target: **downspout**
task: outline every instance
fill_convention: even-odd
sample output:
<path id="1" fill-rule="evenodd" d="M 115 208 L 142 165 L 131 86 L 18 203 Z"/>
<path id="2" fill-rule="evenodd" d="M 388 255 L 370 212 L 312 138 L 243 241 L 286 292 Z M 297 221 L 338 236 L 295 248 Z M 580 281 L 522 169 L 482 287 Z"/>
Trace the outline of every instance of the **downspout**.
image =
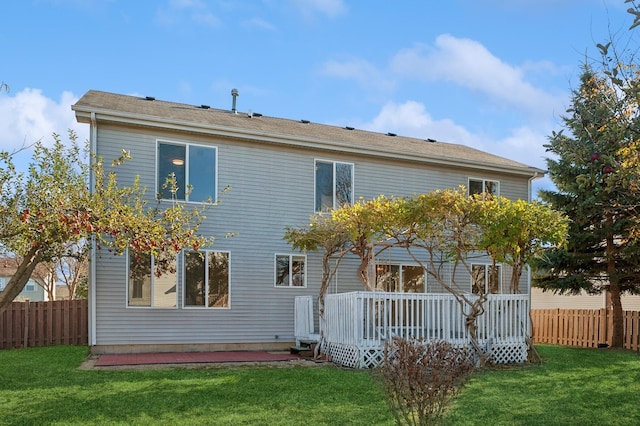
<path id="1" fill-rule="evenodd" d="M 96 254 L 97 250 L 95 237 L 92 237 L 88 286 L 88 297 L 89 301 L 88 305 L 89 327 L 89 346 L 93 348 L 96 344 L 96 291 L 95 287 L 96 269 Z M 97 153 L 97 121 L 95 112 L 91 112 L 90 137 L 90 159 L 89 157 L 90 167 L 89 173 L 90 181 L 90 190 L 93 194 L 95 190 L 95 176 L 93 168 L 93 159 L 92 155 Z"/>

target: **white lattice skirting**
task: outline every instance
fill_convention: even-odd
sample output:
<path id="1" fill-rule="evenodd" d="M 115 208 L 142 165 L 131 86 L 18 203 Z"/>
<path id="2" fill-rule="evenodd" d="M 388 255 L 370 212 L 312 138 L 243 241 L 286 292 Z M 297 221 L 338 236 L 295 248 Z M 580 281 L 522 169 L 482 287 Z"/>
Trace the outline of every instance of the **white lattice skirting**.
<path id="1" fill-rule="evenodd" d="M 352 368 L 373 368 L 381 366 L 384 361 L 384 348 L 359 348 L 355 346 L 331 343 L 324 343 L 322 351 L 331 361 L 342 366 Z M 495 363 L 499 364 L 516 363 L 521 363 L 527 361 L 528 349 L 526 342 L 509 344 L 493 345 L 490 360 Z"/>
<path id="2" fill-rule="evenodd" d="M 493 362 L 497 364 L 522 363 L 526 361 L 528 356 L 528 347 L 526 342 L 518 343 L 504 344 L 498 345 L 494 344 L 492 347 L 492 353 L 490 359 Z"/>

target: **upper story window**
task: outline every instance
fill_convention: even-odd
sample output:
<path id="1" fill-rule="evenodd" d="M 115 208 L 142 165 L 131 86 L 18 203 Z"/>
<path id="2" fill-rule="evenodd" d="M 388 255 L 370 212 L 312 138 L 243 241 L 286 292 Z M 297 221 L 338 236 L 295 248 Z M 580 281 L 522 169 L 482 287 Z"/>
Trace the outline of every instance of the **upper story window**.
<path id="1" fill-rule="evenodd" d="M 229 307 L 229 253 L 204 250 L 200 252 L 190 251 L 186 251 L 184 255 L 185 280 L 184 289 L 185 293 L 184 302 L 184 307 L 225 308 Z"/>
<path id="2" fill-rule="evenodd" d="M 275 287 L 306 287 L 306 255 L 301 255 L 276 254 L 275 259 Z"/>
<path id="3" fill-rule="evenodd" d="M 217 191 L 217 148 L 205 146 L 175 142 L 157 141 L 157 191 L 163 199 L 172 199 L 173 195 L 170 188 L 165 185 L 167 178 L 171 173 L 175 173 L 177 188 L 175 198 L 179 200 L 198 202 L 211 201 L 216 201 Z"/>
<path id="4" fill-rule="evenodd" d="M 25 292 L 34 292 L 36 289 L 36 283 L 33 279 L 29 279 L 25 285 L 22 291 Z M 11 279 L 11 277 L 0 277 L 0 292 L 2 292 Z"/>
<path id="5" fill-rule="evenodd" d="M 29 292 L 34 292 L 36 288 L 36 283 L 33 279 L 29 279 L 25 285 L 24 290 L 24 291 Z"/>
<path id="6" fill-rule="evenodd" d="M 469 178 L 468 191 L 469 195 L 482 194 L 488 194 L 492 195 L 499 196 L 499 181 L 492 180 L 480 179 Z"/>
<path id="7" fill-rule="evenodd" d="M 353 164 L 348 163 L 320 160 L 315 160 L 315 211 L 318 212 L 340 207 L 346 204 L 351 204 L 353 200 Z"/>
<path id="8" fill-rule="evenodd" d="M 128 273 L 127 272 L 128 280 L 128 306 L 143 307 L 176 307 L 177 294 L 176 290 L 177 280 L 177 275 L 175 272 L 175 263 L 169 269 L 173 272 L 168 272 L 159 277 L 151 271 L 155 271 L 154 258 L 148 255 L 134 256 L 129 250 Z"/>
<path id="9" fill-rule="evenodd" d="M 471 276 L 472 292 L 474 294 L 495 294 L 500 293 L 501 283 L 502 280 L 501 275 L 501 269 L 500 265 L 482 264 L 472 264 L 471 267 L 472 278 Z"/>

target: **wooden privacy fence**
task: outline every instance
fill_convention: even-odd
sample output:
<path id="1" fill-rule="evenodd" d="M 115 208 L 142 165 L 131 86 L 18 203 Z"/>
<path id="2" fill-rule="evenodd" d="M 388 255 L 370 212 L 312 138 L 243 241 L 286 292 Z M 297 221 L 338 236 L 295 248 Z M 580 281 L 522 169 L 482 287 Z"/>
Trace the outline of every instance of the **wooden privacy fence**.
<path id="1" fill-rule="evenodd" d="M 88 305 L 87 300 L 66 300 L 64 301 L 34 302 L 13 302 L 0 316 L 0 349 L 44 346 L 57 344 L 64 345 L 88 345 Z"/>
<path id="2" fill-rule="evenodd" d="M 612 313 L 606 309 L 593 310 L 579 309 L 537 309 L 531 311 L 534 343 L 544 343 L 584 347 L 597 347 L 601 345 L 611 345 L 612 327 Z M 640 311 L 623 311 L 624 327 L 624 348 L 640 351 Z"/>

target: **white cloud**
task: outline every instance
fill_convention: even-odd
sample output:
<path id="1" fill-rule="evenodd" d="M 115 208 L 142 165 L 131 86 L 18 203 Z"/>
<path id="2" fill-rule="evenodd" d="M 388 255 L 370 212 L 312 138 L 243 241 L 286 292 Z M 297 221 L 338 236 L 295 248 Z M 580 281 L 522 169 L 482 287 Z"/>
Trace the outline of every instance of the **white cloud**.
<path id="1" fill-rule="evenodd" d="M 87 125 L 77 123 L 71 106 L 79 99 L 70 92 L 63 92 L 58 102 L 41 94 L 41 90 L 28 88 L 14 94 L 12 92 L 0 94 L 0 116 L 4 118 L 0 122 L 0 146 L 4 150 L 12 151 L 25 146 L 29 146 L 39 140 L 49 144 L 52 140 L 51 136 L 54 132 L 65 136 L 68 129 L 74 129 L 79 137 L 79 142 L 87 139 L 89 135 L 89 130 Z"/>
<path id="2" fill-rule="evenodd" d="M 220 19 L 210 11 L 209 7 L 206 2 L 199 0 L 170 0 L 167 5 L 159 8 L 156 13 L 156 22 L 168 26 L 172 26 L 177 24 L 182 20 L 186 19 L 201 25 L 212 27 L 218 27 L 221 23 Z"/>
<path id="3" fill-rule="evenodd" d="M 434 46 L 419 45 L 413 48 L 400 51 L 392 60 L 391 68 L 399 75 L 426 81 L 447 81 L 485 95 L 503 107 L 515 107 L 530 113 L 548 114 L 549 105 L 556 105 L 560 100 L 542 90 L 536 88 L 526 80 L 523 69 L 506 63 L 494 55 L 480 43 L 475 40 L 460 38 L 445 34 L 437 37 Z M 531 68 L 531 63 L 527 63 L 527 68 Z"/>
<path id="4" fill-rule="evenodd" d="M 430 138 L 445 142 L 466 143 L 462 141 L 472 142 L 475 138 L 471 134 L 462 127 L 455 124 L 451 119 L 434 120 L 426 110 L 424 104 L 414 101 L 408 101 L 401 104 L 389 102 L 383 106 L 378 115 L 370 122 L 363 125 L 363 128 L 373 131 L 385 133 L 390 131 L 400 135 L 425 139 Z"/>
<path id="5" fill-rule="evenodd" d="M 343 0 L 290 0 L 291 4 L 304 16 L 308 18 L 318 13 L 325 15 L 332 18 L 345 14 L 347 12 L 347 8 Z"/>
<path id="6" fill-rule="evenodd" d="M 325 62 L 321 69 L 321 73 L 326 75 L 343 79 L 352 79 L 358 82 L 362 87 L 373 88 L 377 91 L 387 92 L 393 89 L 395 85 L 393 81 L 386 79 L 376 67 L 367 61 L 359 59 L 352 60 L 341 62 L 333 60 Z"/>
<path id="7" fill-rule="evenodd" d="M 255 17 L 248 20 L 243 21 L 242 25 L 247 28 L 255 28 L 270 31 L 275 31 L 276 27 L 272 24 L 260 18 Z"/>

